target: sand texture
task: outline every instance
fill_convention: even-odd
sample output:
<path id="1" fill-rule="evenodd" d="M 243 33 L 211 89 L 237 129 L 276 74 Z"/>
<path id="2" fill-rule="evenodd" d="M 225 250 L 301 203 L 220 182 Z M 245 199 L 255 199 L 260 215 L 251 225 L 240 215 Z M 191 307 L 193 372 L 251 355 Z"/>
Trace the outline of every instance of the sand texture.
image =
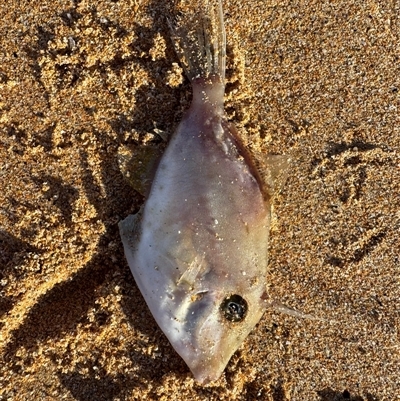
<path id="1" fill-rule="evenodd" d="M 219 381 L 203 388 L 195 383 L 185 363 L 178 357 L 154 321 L 132 277 L 123 255 L 117 222 L 138 209 L 145 199 L 128 185 L 119 169 L 117 155 L 121 145 L 148 144 L 164 149 L 165 145 L 160 135 L 173 133 L 191 99 L 190 85 L 180 67 L 171 43 L 166 18 L 171 2 L 164 0 L 11 0 L 0 4 L 0 400 L 75 400 L 82 401 L 141 400 L 400 401 L 400 2 L 396 0 L 225 0 L 224 6 L 228 44 L 226 110 L 250 148 L 263 152 L 290 155 L 292 162 L 286 185 L 275 201 L 270 248 L 270 271 L 267 278 L 270 296 L 286 305 L 325 320 L 299 319 L 269 310 L 235 355 Z"/>

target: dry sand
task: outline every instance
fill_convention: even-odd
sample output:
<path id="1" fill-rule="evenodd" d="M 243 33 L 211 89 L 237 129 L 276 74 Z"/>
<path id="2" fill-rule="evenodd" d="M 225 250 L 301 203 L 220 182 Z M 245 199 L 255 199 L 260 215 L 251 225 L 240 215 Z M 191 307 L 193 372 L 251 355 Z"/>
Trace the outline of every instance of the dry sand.
<path id="1" fill-rule="evenodd" d="M 274 0 L 224 1 L 228 45 L 228 81 L 225 101 L 228 114 L 252 149 L 291 156 L 293 161 L 285 190 L 277 197 L 270 252 L 269 294 L 285 304 L 328 321 L 313 321 L 267 312 L 229 364 L 221 380 L 204 388 L 196 384 L 182 360 L 177 356 L 151 316 L 125 262 L 116 223 L 141 205 L 144 199 L 126 184 L 117 165 L 118 146 L 149 142 L 164 146 L 156 130 L 172 133 L 190 100 L 190 85 L 183 76 L 172 47 L 165 18 L 169 2 L 158 0 L 94 1 L 26 0 L 1 2 L 0 13 L 0 400 L 217 400 L 328 401 L 339 400 L 376 401 L 400 399 L 400 237 L 400 2 L 396 0 Z"/>

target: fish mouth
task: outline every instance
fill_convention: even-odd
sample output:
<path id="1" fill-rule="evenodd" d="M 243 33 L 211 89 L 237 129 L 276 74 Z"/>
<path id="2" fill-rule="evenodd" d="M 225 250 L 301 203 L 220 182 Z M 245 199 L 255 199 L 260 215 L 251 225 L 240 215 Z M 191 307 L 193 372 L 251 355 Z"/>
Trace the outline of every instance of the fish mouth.
<path id="1" fill-rule="evenodd" d="M 203 318 L 201 324 L 193 328 L 191 341 L 192 349 L 192 354 L 186 354 L 183 358 L 192 372 L 195 379 L 198 383 L 203 385 L 214 382 L 220 378 L 236 347 L 230 347 L 229 337 L 225 343 L 224 339 L 227 326 L 220 320 L 219 303 L 211 302 L 207 299 L 207 295 L 211 295 L 208 290 L 198 296 L 205 297 L 201 300 L 205 303 L 209 302 L 209 306 L 201 310 Z"/>
<path id="2" fill-rule="evenodd" d="M 220 363 L 218 367 L 213 366 L 205 364 L 199 365 L 190 369 L 195 379 L 198 384 L 203 385 L 209 384 L 218 380 L 219 380 L 225 368 L 225 363 Z"/>
<path id="3" fill-rule="evenodd" d="M 198 384 L 205 385 L 217 381 L 221 376 L 231 357 L 262 315 L 262 312 L 244 313 L 243 319 L 232 319 L 231 315 L 226 316 L 227 300 L 230 308 L 234 303 L 234 317 L 241 311 L 235 307 L 241 306 L 252 309 L 253 304 L 247 296 L 245 301 L 241 296 L 235 294 L 239 291 L 222 291 L 210 289 L 203 289 L 190 295 L 190 299 L 188 300 L 177 331 L 170 332 L 168 338 L 176 351 L 186 363 Z"/>
<path id="4" fill-rule="evenodd" d="M 235 350 L 227 349 L 216 342 L 207 341 L 207 345 L 203 343 L 194 345 L 188 338 L 183 341 L 180 341 L 179 347 L 173 344 L 176 352 L 180 355 L 187 365 L 192 373 L 197 383 L 201 385 L 205 385 L 217 381 L 221 376 L 232 355 Z"/>

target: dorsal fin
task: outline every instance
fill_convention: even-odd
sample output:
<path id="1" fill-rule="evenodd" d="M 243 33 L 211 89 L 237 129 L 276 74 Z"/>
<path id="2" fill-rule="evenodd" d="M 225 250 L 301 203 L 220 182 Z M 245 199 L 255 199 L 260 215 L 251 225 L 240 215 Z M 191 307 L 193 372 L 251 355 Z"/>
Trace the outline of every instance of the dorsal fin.
<path id="1" fill-rule="evenodd" d="M 279 302 L 274 301 L 267 304 L 266 307 L 275 311 L 281 313 L 297 318 L 305 319 L 309 320 L 325 322 L 330 323 L 339 323 L 335 320 L 331 319 L 326 319 L 302 312 L 294 309 L 283 304 Z"/>
<path id="2" fill-rule="evenodd" d="M 287 178 L 288 171 L 290 163 L 290 158 L 285 155 L 264 154 L 258 151 L 250 150 L 254 160 L 253 162 L 262 181 L 264 186 L 268 188 L 273 195 L 280 192 Z"/>
<path id="3" fill-rule="evenodd" d="M 237 148 L 240 154 L 246 161 L 247 165 L 251 168 L 252 172 L 258 183 L 266 201 L 268 201 L 277 193 L 281 190 L 287 178 L 288 169 L 290 162 L 290 158 L 285 155 L 278 155 L 266 154 L 248 148 L 243 141 L 235 126 L 231 122 L 223 121 L 224 129 L 228 129 L 234 138 L 236 143 Z"/>

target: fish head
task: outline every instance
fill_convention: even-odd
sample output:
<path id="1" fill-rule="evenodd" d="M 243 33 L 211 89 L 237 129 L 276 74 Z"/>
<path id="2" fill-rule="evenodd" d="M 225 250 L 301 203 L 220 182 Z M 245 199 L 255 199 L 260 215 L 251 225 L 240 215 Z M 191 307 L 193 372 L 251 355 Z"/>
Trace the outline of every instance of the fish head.
<path id="1" fill-rule="evenodd" d="M 182 313 L 177 320 L 180 322 L 179 326 L 175 326 L 173 330 L 166 330 L 166 334 L 175 349 L 185 361 L 198 383 L 205 384 L 219 379 L 231 357 L 259 321 L 265 309 L 265 303 L 263 299 L 264 287 L 256 278 L 245 280 L 241 279 L 236 285 L 225 286 L 222 291 L 218 280 L 208 280 L 208 289 L 201 288 L 201 280 L 191 293 L 187 292 L 179 301 Z"/>

